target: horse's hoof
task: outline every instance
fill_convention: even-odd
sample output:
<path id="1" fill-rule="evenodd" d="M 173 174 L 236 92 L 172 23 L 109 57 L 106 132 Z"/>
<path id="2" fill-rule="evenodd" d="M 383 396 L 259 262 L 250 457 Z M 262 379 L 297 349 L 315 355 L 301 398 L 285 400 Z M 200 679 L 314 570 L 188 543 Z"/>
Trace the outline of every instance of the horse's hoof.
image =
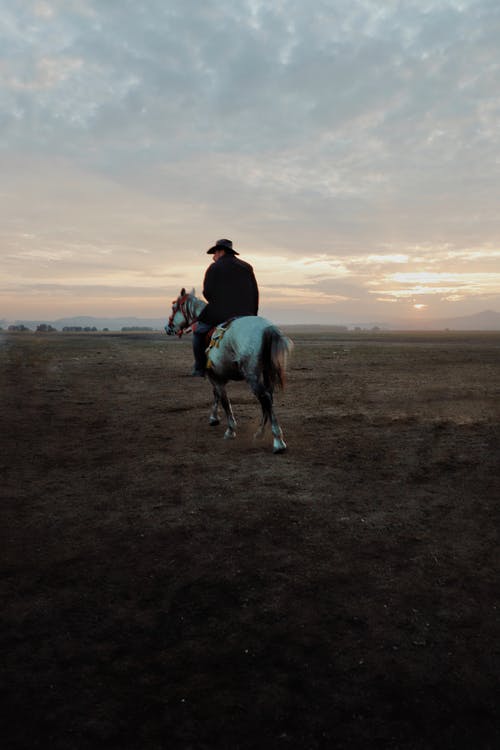
<path id="1" fill-rule="evenodd" d="M 233 431 L 231 431 L 227 430 L 224 435 L 224 439 L 227 440 L 236 438 L 236 433 Z"/>
<path id="2" fill-rule="evenodd" d="M 282 453 L 286 451 L 287 450 L 287 446 L 285 442 L 283 441 L 279 441 L 275 440 L 273 446 L 273 453 L 276 454 Z"/>
<path id="3" fill-rule="evenodd" d="M 220 424 L 220 420 L 217 418 L 210 417 L 209 421 L 209 425 L 212 426 L 216 426 Z"/>

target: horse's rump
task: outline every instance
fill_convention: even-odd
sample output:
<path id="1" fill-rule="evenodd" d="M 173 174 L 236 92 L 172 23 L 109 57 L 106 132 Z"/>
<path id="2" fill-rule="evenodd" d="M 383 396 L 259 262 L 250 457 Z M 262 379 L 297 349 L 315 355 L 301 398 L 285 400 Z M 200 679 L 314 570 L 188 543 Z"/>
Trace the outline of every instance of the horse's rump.
<path id="1" fill-rule="evenodd" d="M 244 316 L 231 321 L 223 335 L 208 349 L 209 367 L 216 376 L 222 376 L 226 373 L 229 379 L 240 379 L 233 376 L 235 362 L 249 381 L 262 382 L 266 390 L 272 391 L 274 387 L 285 387 L 287 358 L 293 343 L 270 321 L 259 316 Z"/>

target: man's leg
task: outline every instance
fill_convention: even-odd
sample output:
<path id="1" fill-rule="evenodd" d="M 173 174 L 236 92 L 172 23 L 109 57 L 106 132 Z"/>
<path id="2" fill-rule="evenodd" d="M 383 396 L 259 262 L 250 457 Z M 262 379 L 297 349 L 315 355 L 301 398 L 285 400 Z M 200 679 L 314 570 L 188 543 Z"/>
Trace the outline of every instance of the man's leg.
<path id="1" fill-rule="evenodd" d="M 202 323 L 198 323 L 196 330 L 193 334 L 193 352 L 195 361 L 193 370 L 191 374 L 195 376 L 203 377 L 205 373 L 206 363 L 206 352 L 205 354 L 206 346 L 206 334 L 211 328 L 210 324 Z"/>

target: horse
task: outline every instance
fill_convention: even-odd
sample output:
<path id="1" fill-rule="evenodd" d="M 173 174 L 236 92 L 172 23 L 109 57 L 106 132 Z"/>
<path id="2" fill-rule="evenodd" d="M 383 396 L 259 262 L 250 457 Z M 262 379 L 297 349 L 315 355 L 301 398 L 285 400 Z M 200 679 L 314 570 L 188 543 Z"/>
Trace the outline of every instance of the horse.
<path id="1" fill-rule="evenodd" d="M 227 421 L 227 428 L 224 434 L 225 439 L 235 439 L 237 425 L 225 387 L 229 380 L 237 381 L 245 380 L 260 403 L 262 411 L 262 420 L 254 438 L 262 438 L 266 426 L 270 421 L 273 439 L 273 453 L 283 453 L 287 447 L 273 408 L 273 394 L 275 387 L 285 388 L 287 360 L 294 344 L 271 321 L 259 316 L 244 316 L 235 318 L 216 327 L 211 336 L 207 350 L 207 376 L 213 388 L 214 401 L 209 420 L 209 426 L 217 426 L 220 422 L 218 414 L 219 404 L 223 407 Z M 183 287 L 179 296 L 172 304 L 172 311 L 165 329 L 167 335 L 181 335 L 195 328 L 198 317 L 207 303 L 195 296 L 195 289 L 188 294 Z"/>

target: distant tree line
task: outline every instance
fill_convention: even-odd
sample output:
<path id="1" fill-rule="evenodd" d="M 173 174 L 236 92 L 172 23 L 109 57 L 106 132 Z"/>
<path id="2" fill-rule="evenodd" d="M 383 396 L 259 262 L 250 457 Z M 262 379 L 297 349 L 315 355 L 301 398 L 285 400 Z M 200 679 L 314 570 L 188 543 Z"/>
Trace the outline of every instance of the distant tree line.
<path id="1" fill-rule="evenodd" d="M 86 326 L 88 327 L 76 326 L 64 326 L 62 329 L 63 332 L 96 332 L 98 331 L 97 327 L 93 326 L 94 327 Z"/>
<path id="2" fill-rule="evenodd" d="M 61 330 L 64 332 L 78 333 L 85 332 L 97 332 L 100 330 L 95 326 L 64 326 Z M 146 326 L 121 327 L 121 332 L 151 332 L 155 330 L 154 328 Z M 33 330 L 23 324 L 13 324 L 8 326 L 8 332 L 25 332 Z M 47 323 L 37 325 L 36 332 L 46 333 L 51 332 L 57 332 L 58 329 Z M 109 332 L 109 328 L 104 327 L 101 332 Z M 0 327 L 0 331 L 2 331 L 3 327 Z"/>
<path id="3" fill-rule="evenodd" d="M 121 330 L 123 332 L 146 332 L 153 331 L 154 329 L 150 327 L 144 326 L 131 326 L 129 327 L 122 327 Z"/>

